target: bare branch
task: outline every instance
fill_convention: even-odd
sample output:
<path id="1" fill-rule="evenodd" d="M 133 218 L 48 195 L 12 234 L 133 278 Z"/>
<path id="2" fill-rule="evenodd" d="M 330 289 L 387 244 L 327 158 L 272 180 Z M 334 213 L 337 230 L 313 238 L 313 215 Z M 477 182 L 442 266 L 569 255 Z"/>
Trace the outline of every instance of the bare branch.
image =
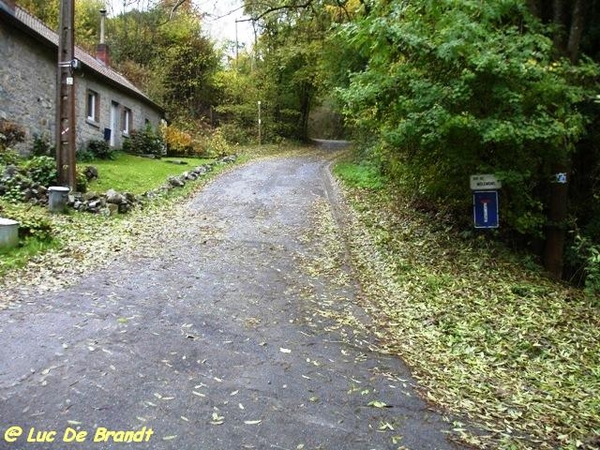
<path id="1" fill-rule="evenodd" d="M 172 8 L 170 13 L 169 20 L 171 20 L 176 11 L 186 0 L 177 0 L 177 1 L 173 7 Z"/>
<path id="2" fill-rule="evenodd" d="M 351 17 L 346 7 L 347 1 L 337 0 L 336 0 L 339 8 L 340 7 L 343 10 L 346 17 L 350 22 L 351 18 Z"/>

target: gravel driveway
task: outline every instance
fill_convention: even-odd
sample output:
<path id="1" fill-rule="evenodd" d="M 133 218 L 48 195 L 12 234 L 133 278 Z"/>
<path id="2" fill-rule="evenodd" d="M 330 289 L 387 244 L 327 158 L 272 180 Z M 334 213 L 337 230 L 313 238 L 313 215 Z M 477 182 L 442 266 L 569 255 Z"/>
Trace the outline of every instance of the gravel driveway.
<path id="1" fill-rule="evenodd" d="M 186 215 L 167 219 L 168 231 L 154 235 L 152 253 L 144 246 L 87 275 L 70 286 L 32 299 L 23 298 L 19 308 L 0 311 L 0 449 L 178 449 L 189 450 L 236 449 L 458 449 L 445 436 L 449 426 L 418 397 L 407 369 L 398 359 L 372 351 L 367 318 L 353 302 L 357 291 L 344 258 L 327 252 L 328 230 L 317 224 L 328 223 L 335 228 L 336 192 L 327 169 L 336 152 L 323 150 L 309 154 L 263 159 L 238 167 L 220 176 L 182 207 Z M 333 319 L 339 310 L 349 311 L 363 325 L 356 327 Z"/>

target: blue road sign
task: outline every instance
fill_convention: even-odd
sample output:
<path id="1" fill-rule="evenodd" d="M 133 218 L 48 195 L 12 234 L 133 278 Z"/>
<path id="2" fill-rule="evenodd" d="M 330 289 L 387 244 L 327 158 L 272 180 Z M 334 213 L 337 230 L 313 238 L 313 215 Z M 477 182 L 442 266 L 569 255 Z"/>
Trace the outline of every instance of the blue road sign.
<path id="1" fill-rule="evenodd" d="M 473 208 L 475 228 L 498 228 L 499 226 L 498 190 L 489 190 L 487 191 L 473 191 Z"/>

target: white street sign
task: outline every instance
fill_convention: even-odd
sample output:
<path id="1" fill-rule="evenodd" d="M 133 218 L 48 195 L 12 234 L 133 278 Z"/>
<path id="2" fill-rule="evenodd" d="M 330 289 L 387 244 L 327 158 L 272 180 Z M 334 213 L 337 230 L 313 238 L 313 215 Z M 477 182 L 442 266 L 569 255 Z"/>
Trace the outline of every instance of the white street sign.
<path id="1" fill-rule="evenodd" d="M 470 186 L 471 190 L 496 190 L 501 188 L 501 182 L 497 179 L 495 175 L 491 174 L 481 174 L 477 175 L 470 175 Z"/>

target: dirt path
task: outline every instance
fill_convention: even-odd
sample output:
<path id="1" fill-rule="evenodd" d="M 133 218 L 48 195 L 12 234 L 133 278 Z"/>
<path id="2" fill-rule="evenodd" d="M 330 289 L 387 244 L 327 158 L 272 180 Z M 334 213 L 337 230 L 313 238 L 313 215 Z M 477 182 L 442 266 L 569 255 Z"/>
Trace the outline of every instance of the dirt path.
<path id="1" fill-rule="evenodd" d="M 328 214 L 333 190 L 326 170 L 333 153 L 321 153 L 256 161 L 222 175 L 186 205 L 187 220 L 174 220 L 169 234 L 156 235 L 152 257 L 141 249 L 68 287 L 31 300 L 26 298 L 19 309 L 0 311 L 0 449 L 290 449 L 447 449 L 456 448 L 442 431 L 450 427 L 417 396 L 406 368 L 396 359 L 370 351 L 370 336 L 328 318 L 341 309 L 348 309 L 359 319 L 363 313 L 352 303 L 356 291 L 343 262 L 326 254 L 324 230 L 316 230 L 314 224 Z M 27 436 L 43 438 L 42 430 L 58 432 L 51 443 L 26 443 Z M 136 435 L 116 434 L 107 437 L 102 427 L 112 431 L 143 430 Z M 62 441 L 73 437 L 77 429 L 81 443 Z M 131 444 L 117 442 L 127 438 L 145 441 Z"/>

